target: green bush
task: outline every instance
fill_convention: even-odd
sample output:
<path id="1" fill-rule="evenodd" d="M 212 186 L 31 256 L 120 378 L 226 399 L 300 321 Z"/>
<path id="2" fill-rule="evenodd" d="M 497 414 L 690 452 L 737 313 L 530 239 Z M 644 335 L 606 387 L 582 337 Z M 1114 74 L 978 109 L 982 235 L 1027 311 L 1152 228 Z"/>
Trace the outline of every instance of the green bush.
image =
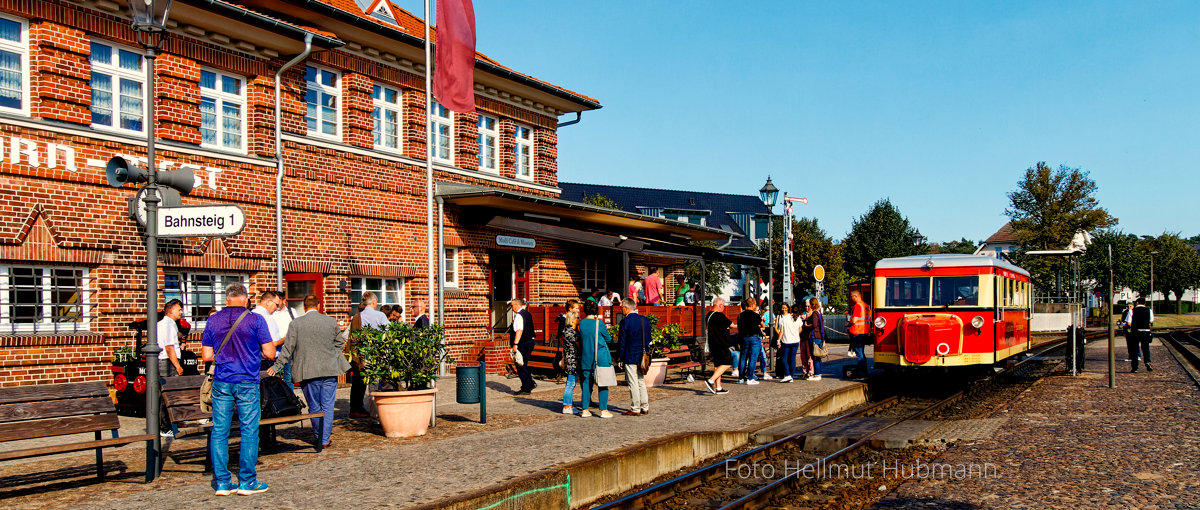
<path id="1" fill-rule="evenodd" d="M 383 329 L 363 328 L 351 334 L 351 351 L 364 362 L 363 373 L 369 385 L 382 381 L 409 390 L 425 389 L 438 378 L 440 363 L 452 360 L 443 349 L 444 329 L 439 325 L 422 328 L 417 328 L 401 322 L 394 322 Z"/>

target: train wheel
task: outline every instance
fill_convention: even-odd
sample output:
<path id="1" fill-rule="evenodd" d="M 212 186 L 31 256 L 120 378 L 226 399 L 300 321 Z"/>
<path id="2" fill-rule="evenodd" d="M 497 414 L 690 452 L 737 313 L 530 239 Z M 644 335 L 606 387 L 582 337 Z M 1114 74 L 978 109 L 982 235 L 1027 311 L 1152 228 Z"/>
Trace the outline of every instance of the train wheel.
<path id="1" fill-rule="evenodd" d="M 128 386 L 128 380 L 124 374 L 116 374 L 114 378 L 114 388 L 117 392 L 121 392 L 125 391 Z"/>
<path id="2" fill-rule="evenodd" d="M 140 375 L 134 379 L 133 385 L 134 389 L 137 394 L 143 394 L 147 387 L 147 382 L 144 376 Z"/>

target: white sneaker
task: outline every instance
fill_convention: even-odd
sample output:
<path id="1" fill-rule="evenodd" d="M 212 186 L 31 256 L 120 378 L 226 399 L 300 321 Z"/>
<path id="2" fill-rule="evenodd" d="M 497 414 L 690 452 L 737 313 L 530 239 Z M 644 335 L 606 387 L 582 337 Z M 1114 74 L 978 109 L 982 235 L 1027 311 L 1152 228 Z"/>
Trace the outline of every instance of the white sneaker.
<path id="1" fill-rule="evenodd" d="M 588 410 L 584 410 L 580 415 L 580 417 L 587 418 L 592 416 L 592 413 Z"/>
<path id="2" fill-rule="evenodd" d="M 822 376 L 818 374 L 811 377 L 807 380 L 813 381 L 817 381 L 821 380 Z"/>
<path id="3" fill-rule="evenodd" d="M 774 379 L 770 374 L 766 373 L 765 372 L 761 380 L 765 380 L 769 381 Z"/>
<path id="4" fill-rule="evenodd" d="M 605 418 L 605 419 L 609 418 L 613 418 L 614 416 L 612 413 L 607 410 L 603 410 L 605 411 L 601 411 L 600 416 L 601 418 Z"/>
<path id="5" fill-rule="evenodd" d="M 562 412 L 562 414 L 574 414 L 574 407 L 564 406 Z"/>
<path id="6" fill-rule="evenodd" d="M 748 385 L 756 385 L 760 384 L 758 380 L 749 380 L 745 383 Z"/>
<path id="7" fill-rule="evenodd" d="M 739 379 L 737 382 L 737 384 L 747 384 L 747 380 L 745 379 Z"/>
<path id="8" fill-rule="evenodd" d="M 160 431 L 160 437 L 165 438 L 174 438 L 174 434 L 171 430 L 167 430 L 165 431 Z"/>
<path id="9" fill-rule="evenodd" d="M 782 383 L 789 383 L 793 381 L 793 378 L 790 376 L 786 376 L 779 381 Z"/>
<path id="10" fill-rule="evenodd" d="M 735 369 L 730 373 L 731 377 L 735 378 L 739 378 L 739 370 Z"/>
<path id="11" fill-rule="evenodd" d="M 856 354 L 854 350 L 851 349 L 847 351 L 847 356 L 850 357 L 856 357 Z"/>

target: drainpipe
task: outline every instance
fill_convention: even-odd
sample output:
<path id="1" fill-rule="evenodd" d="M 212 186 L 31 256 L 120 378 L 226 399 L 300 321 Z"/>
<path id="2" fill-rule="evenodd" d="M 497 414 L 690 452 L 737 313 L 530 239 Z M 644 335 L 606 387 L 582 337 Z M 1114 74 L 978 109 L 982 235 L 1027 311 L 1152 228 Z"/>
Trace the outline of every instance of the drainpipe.
<path id="1" fill-rule="evenodd" d="M 436 196 L 435 198 L 437 209 L 437 251 L 444 258 L 444 200 L 442 196 Z M 437 317 L 440 324 L 444 325 L 445 310 L 444 309 L 444 295 L 445 285 L 444 270 L 438 271 L 437 284 Z M 439 372 L 441 376 L 445 376 L 446 372 L 446 366 L 444 361 L 440 365 Z"/>
<path id="2" fill-rule="evenodd" d="M 556 124 L 556 128 L 560 128 L 575 124 L 581 122 L 581 116 L 582 112 L 576 112 L 576 119 L 569 121 L 558 123 Z"/>
<path id="3" fill-rule="evenodd" d="M 283 262 L 282 184 L 284 169 L 284 159 L 282 147 L 281 108 L 281 77 L 282 73 L 307 57 L 311 53 L 313 37 L 312 33 L 307 33 L 304 40 L 305 46 L 304 51 L 282 66 L 275 74 L 275 145 L 277 164 L 277 173 L 275 181 L 275 200 L 277 287 L 279 291 L 284 291 Z"/>

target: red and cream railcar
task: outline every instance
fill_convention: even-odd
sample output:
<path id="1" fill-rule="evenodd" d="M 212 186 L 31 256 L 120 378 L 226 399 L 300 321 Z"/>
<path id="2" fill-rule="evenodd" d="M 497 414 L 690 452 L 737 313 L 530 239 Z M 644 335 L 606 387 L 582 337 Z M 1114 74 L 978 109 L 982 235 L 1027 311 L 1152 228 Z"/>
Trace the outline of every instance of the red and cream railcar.
<path id="1" fill-rule="evenodd" d="M 1032 284 L 1028 272 L 1006 261 L 983 255 L 937 254 L 884 259 L 877 263 L 872 288 L 873 320 L 875 364 L 881 367 L 948 367 L 992 364 L 1032 348 L 1030 330 Z"/>

